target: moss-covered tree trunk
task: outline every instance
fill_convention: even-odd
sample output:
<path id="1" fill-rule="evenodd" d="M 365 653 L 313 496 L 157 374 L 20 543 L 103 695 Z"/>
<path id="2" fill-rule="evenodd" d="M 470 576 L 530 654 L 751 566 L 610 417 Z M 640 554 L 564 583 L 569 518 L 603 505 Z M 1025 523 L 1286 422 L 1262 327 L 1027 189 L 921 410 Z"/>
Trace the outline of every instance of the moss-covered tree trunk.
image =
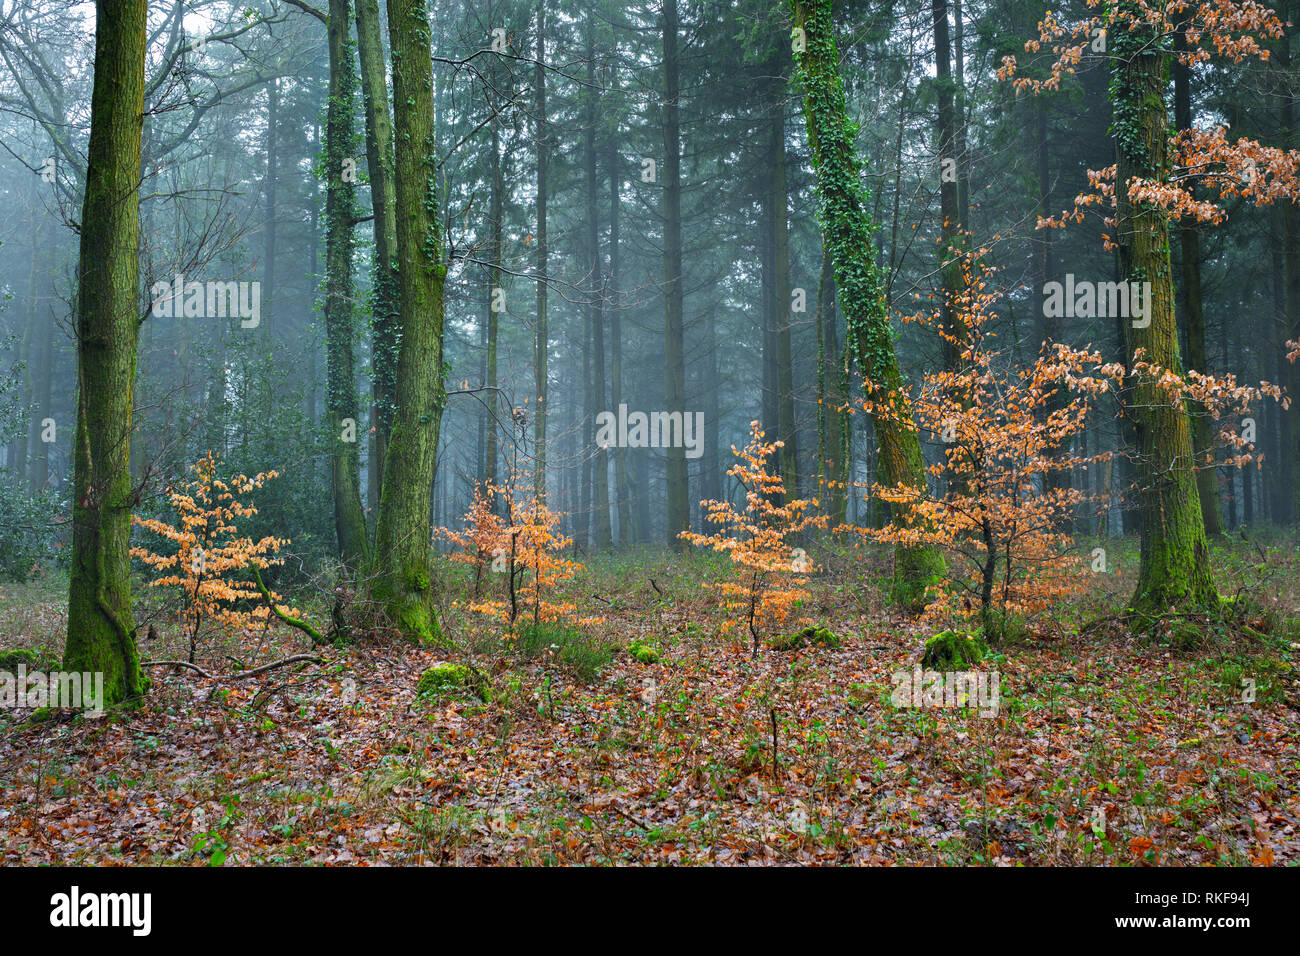
<path id="1" fill-rule="evenodd" d="M 1196 222 L 1190 218 L 1179 226 L 1179 232 L 1189 367 L 1208 374 L 1205 316 L 1201 289 L 1199 232 Z M 1213 457 L 1213 439 L 1211 418 L 1198 407 L 1193 416 L 1193 443 L 1197 473 L 1198 492 L 1204 526 L 1208 535 L 1222 534 L 1222 523 L 1217 469 L 1205 465 Z M 1175 127 L 1180 131 L 1192 129 L 1191 110 L 1190 68 L 1174 60 L 1173 64 L 1175 87 Z M 1186 48 L 1185 35 L 1180 31 L 1175 38 L 1175 49 Z"/>
<path id="2" fill-rule="evenodd" d="M 361 84 L 365 110 L 367 165 L 373 215 L 374 259 L 371 301 L 372 333 L 372 367 L 373 441 L 369 466 L 368 498 L 372 512 L 377 513 L 385 458 L 392 421 L 399 339 L 398 331 L 400 294 L 395 251 L 396 209 L 393 163 L 393 136 L 377 0 L 356 0 L 356 17 Z"/>
<path id="3" fill-rule="evenodd" d="M 884 486 L 904 485 L 924 489 L 926 482 L 925 465 L 892 342 L 881 281 L 871 242 L 874 228 L 853 145 L 854 127 L 848 116 L 833 30 L 830 0 L 790 0 L 795 28 L 802 31 L 803 51 L 795 45 L 796 72 L 804 88 L 804 108 L 821 206 L 820 217 L 824 240 L 834 266 L 837 293 L 846 319 L 849 353 L 866 380 L 867 397 L 879 408 L 889 407 L 891 412 L 872 416 L 878 447 L 878 479 Z M 896 548 L 892 598 L 897 602 L 913 608 L 922 603 L 928 588 L 942 579 L 945 567 L 941 553 L 933 547 L 900 547 Z M 908 511 L 901 505 L 894 518 L 901 524 L 908 522 Z"/>
<path id="4" fill-rule="evenodd" d="M 1112 79 L 1113 129 L 1117 145 L 1117 234 L 1122 282 L 1151 283 L 1145 316 L 1124 322 L 1129 358 L 1140 348 L 1146 361 L 1182 374 L 1176 323 L 1167 213 L 1153 206 L 1131 202 L 1126 185 L 1135 178 L 1164 183 L 1169 178 L 1168 120 L 1165 102 L 1169 55 L 1165 42 L 1144 29 L 1113 31 L 1114 71 Z M 1210 574 L 1208 550 L 1196 480 L 1191 420 L 1184 401 L 1174 399 L 1148 376 L 1133 375 L 1125 391 L 1125 413 L 1135 428 L 1141 543 L 1139 580 L 1130 606 L 1139 614 L 1160 613 L 1172 607 L 1212 608 L 1219 600 Z"/>
<path id="5" fill-rule="evenodd" d="M 144 687 L 135 641 L 130 584 L 129 536 L 133 502 L 130 457 L 138 333 L 141 312 L 138 267 L 139 206 L 147 0 L 100 0 L 97 5 L 91 124 L 81 230 L 77 304 L 78 394 L 72 484 L 73 528 L 65 670 L 103 672 L 105 705 L 140 696 Z"/>
<path id="6" fill-rule="evenodd" d="M 446 400 L 443 360 L 444 286 L 446 271 L 436 175 L 431 40 L 425 0 L 387 0 L 394 97 L 396 218 L 396 242 L 400 283 L 400 345 L 396 381 L 396 405 L 385 469 L 376 534 L 372 596 L 403 636 L 421 642 L 440 640 L 441 633 L 433 602 L 430 565 L 430 513 L 441 416 Z"/>
<path id="7" fill-rule="evenodd" d="M 356 217 L 354 116 L 356 83 L 350 32 L 350 0 L 330 0 L 327 25 L 330 74 L 324 147 L 326 174 L 326 293 L 324 311 L 327 345 L 327 408 L 330 419 L 333 506 L 339 555 L 345 567 L 355 572 L 368 558 L 367 532 L 360 494 L 359 401 L 355 378 L 355 330 L 353 266 L 354 226 Z"/>

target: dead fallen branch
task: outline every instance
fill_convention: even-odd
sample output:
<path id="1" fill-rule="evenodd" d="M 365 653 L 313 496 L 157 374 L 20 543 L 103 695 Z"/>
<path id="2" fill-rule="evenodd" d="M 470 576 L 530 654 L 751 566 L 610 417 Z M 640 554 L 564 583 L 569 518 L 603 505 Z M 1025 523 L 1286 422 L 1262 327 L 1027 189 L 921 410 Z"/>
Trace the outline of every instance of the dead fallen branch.
<path id="1" fill-rule="evenodd" d="M 197 665 L 184 661 L 176 660 L 142 661 L 140 666 L 177 666 L 187 668 L 196 672 L 205 678 L 215 680 L 225 677 L 227 679 L 241 679 L 254 676 L 290 664 L 306 662 L 319 664 L 323 663 L 323 659 L 317 656 L 309 654 L 296 654 L 278 661 L 273 662 L 229 675 L 215 675 Z"/>

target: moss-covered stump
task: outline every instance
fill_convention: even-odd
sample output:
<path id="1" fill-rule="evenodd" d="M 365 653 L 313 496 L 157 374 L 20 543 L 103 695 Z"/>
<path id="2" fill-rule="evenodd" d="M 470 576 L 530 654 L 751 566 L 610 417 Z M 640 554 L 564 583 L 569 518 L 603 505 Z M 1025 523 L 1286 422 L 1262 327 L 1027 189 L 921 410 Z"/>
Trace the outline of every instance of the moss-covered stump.
<path id="1" fill-rule="evenodd" d="M 824 626 L 808 626 L 799 631 L 777 637 L 772 640 L 771 645 L 775 650 L 784 651 L 795 650 L 809 644 L 814 644 L 837 649 L 841 647 L 843 642 L 841 638 Z"/>
<path id="2" fill-rule="evenodd" d="M 420 677 L 416 687 L 418 697 L 438 698 L 456 691 L 464 691 L 485 702 L 490 699 L 490 690 L 485 680 L 469 667 L 461 664 L 441 663 L 426 669 Z"/>
<path id="3" fill-rule="evenodd" d="M 650 664 L 657 663 L 659 659 L 659 651 L 654 647 L 646 643 L 639 640 L 633 640 L 629 645 L 628 650 L 629 654 L 638 662 L 644 664 Z"/>
<path id="4" fill-rule="evenodd" d="M 927 640 L 921 662 L 924 667 L 931 670 L 944 671 L 963 670 L 980 661 L 990 653 L 987 643 L 978 636 L 958 631 L 942 631 Z"/>

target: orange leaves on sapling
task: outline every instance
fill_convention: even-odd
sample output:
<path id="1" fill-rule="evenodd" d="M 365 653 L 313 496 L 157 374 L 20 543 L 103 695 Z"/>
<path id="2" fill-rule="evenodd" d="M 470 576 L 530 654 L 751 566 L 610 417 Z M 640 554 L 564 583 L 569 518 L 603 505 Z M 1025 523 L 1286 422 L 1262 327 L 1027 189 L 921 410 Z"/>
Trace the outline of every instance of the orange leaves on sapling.
<path id="1" fill-rule="evenodd" d="M 131 548 L 130 554 L 161 574 L 148 582 L 150 587 L 177 588 L 180 594 L 179 620 L 189 640 L 191 661 L 203 626 L 210 625 L 234 631 L 266 619 L 270 613 L 255 584 L 240 573 L 251 567 L 265 569 L 284 560 L 274 556 L 289 540 L 268 536 L 256 541 L 238 533 L 237 521 L 258 514 L 253 504 L 239 500 L 279 474 L 276 472 L 220 477 L 218 459 L 211 452 L 189 467 L 192 477 L 178 488 L 169 488 L 167 494 L 173 516 L 169 521 L 132 515 L 132 522 L 170 542 L 171 547 L 159 552 L 142 545 Z M 296 610 L 278 606 L 286 615 L 297 616 Z M 251 610 L 240 609 L 243 601 L 256 604 Z M 270 591 L 272 601 L 281 601 L 280 595 Z"/>
<path id="2" fill-rule="evenodd" d="M 692 544 L 729 554 L 737 578 L 715 586 L 726 598 L 726 608 L 743 611 L 757 652 L 760 633 L 784 623 L 797 603 L 807 598 L 807 573 L 815 569 L 804 552 L 787 539 L 811 527 L 825 528 L 829 517 L 810 514 L 818 501 L 806 499 L 784 501 L 784 479 L 768 470 L 768 461 L 784 443 L 767 441 L 758 421 L 752 421 L 750 440 L 744 450 L 731 449 L 738 460 L 726 473 L 738 483 L 743 495 L 743 507 L 730 500 L 702 500 L 706 522 L 719 526 L 713 535 L 684 530 L 678 537 Z"/>

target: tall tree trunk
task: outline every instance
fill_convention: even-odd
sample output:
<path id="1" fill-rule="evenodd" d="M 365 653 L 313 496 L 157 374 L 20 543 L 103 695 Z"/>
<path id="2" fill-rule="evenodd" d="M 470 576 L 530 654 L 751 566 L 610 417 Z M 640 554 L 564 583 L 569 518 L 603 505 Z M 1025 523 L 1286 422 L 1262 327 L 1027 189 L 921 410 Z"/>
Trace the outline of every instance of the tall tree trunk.
<path id="1" fill-rule="evenodd" d="M 356 18 L 361 81 L 366 121 L 366 147 L 373 219 L 374 255 L 371 298 L 372 344 L 372 427 L 368 482 L 368 502 L 373 516 L 378 512 L 384 464 L 392 422 L 398 348 L 400 282 L 397 272 L 396 248 L 396 198 L 394 182 L 393 134 L 380 25 L 378 0 L 356 0 Z"/>
<path id="2" fill-rule="evenodd" d="M 429 558 L 431 502 L 441 418 L 446 399 L 443 364 L 444 286 L 446 273 L 437 179 L 430 31 L 425 0 L 387 0 L 394 97 L 396 244 L 400 282 L 400 344 L 396 384 L 396 404 L 376 530 L 373 595 L 403 637 L 420 641 L 439 641 L 441 632 L 433 603 Z"/>
<path id="3" fill-rule="evenodd" d="M 834 305 L 835 294 L 833 265 L 828 251 L 823 249 L 816 310 L 818 357 L 818 494 L 824 496 L 826 513 L 835 525 L 845 520 L 847 485 L 844 418 L 848 412 L 840 410 L 846 401 L 842 382 L 843 366 Z"/>
<path id="4" fill-rule="evenodd" d="M 824 239 L 833 262 L 839 302 L 845 315 L 850 355 L 865 379 L 866 396 L 876 405 L 891 405 L 891 414 L 874 416 L 873 423 L 879 450 L 878 481 L 887 486 L 905 485 L 924 490 L 926 483 L 925 465 L 917 433 L 909 423 L 913 417 L 894 350 L 883 297 L 884 292 L 871 241 L 874 230 L 852 140 L 830 11 L 830 0 L 790 0 L 795 26 L 805 31 L 806 51 L 795 53 L 798 76 L 805 89 L 804 109 L 821 206 L 820 215 Z M 941 553 L 933 547 L 903 547 L 896 547 L 892 597 L 896 602 L 915 608 L 925 603 L 927 590 L 942 579 L 945 566 Z M 910 519 L 909 510 L 900 505 L 894 520 L 905 525 Z"/>
<path id="5" fill-rule="evenodd" d="M 590 308 L 581 311 L 581 329 L 578 349 L 569 350 L 574 357 L 571 366 L 574 370 L 574 380 L 587 384 L 570 405 L 572 416 L 572 428 L 577 440 L 576 458 L 571 459 L 577 462 L 576 484 L 578 495 L 576 507 L 572 509 L 575 524 L 574 545 L 575 552 L 584 552 L 589 545 L 592 513 L 592 450 L 595 437 L 593 415 L 590 410 L 595 403 L 591 388 L 592 372 L 592 318 Z"/>
<path id="6" fill-rule="evenodd" d="M 53 418 L 52 405 L 54 366 L 54 340 L 55 322 L 47 310 L 40 310 L 35 301 L 33 307 L 33 321 L 39 323 L 41 334 L 38 363 L 34 371 L 35 393 L 35 412 L 32 417 L 30 433 L 30 447 L 34 455 L 29 471 L 32 490 L 45 489 L 49 479 L 49 458 L 51 443 L 44 441 L 44 418 Z"/>
<path id="7" fill-rule="evenodd" d="M 1189 368 L 1208 374 L 1205 317 L 1201 293 L 1199 231 L 1196 222 L 1188 216 L 1178 226 Z M 1221 510 L 1219 501 L 1217 469 L 1206 465 L 1213 460 L 1214 451 L 1211 419 L 1203 409 L 1196 409 L 1192 419 L 1193 442 L 1199 499 L 1205 531 L 1209 536 L 1222 534 Z M 1175 58 L 1173 62 L 1175 121 L 1176 128 L 1180 131 L 1191 129 L 1190 69 Z M 1175 36 L 1175 50 L 1186 50 L 1186 39 L 1181 28 Z"/>
<path id="8" fill-rule="evenodd" d="M 775 213 L 770 178 L 763 186 L 761 198 L 762 220 L 759 249 L 761 276 L 762 322 L 762 374 L 761 419 L 764 431 L 771 437 L 779 434 L 779 398 L 777 344 L 777 329 L 780 305 L 778 298 L 775 262 Z M 776 161 L 770 136 L 767 141 L 766 165 L 769 170 L 774 169 Z"/>
<path id="9" fill-rule="evenodd" d="M 955 132 L 956 146 L 954 155 L 958 172 L 958 200 L 957 205 L 959 221 L 964 229 L 970 214 L 969 190 L 970 176 L 970 166 L 967 148 L 967 129 L 966 90 L 964 78 L 964 19 L 961 0 L 952 0 L 952 10 L 954 33 L 953 56 L 955 88 Z"/>
<path id="10" fill-rule="evenodd" d="M 274 314 L 273 302 L 277 281 L 276 269 L 277 253 L 277 222 L 279 156 L 278 151 L 280 101 L 279 79 L 275 78 L 267 85 L 268 98 L 266 144 L 267 166 L 265 185 L 264 235 L 263 255 L 264 259 L 265 293 L 262 302 L 262 311 L 260 333 L 268 344 L 272 341 Z"/>
<path id="11" fill-rule="evenodd" d="M 769 131 L 772 157 L 771 204 L 773 214 L 774 318 L 776 323 L 774 333 L 778 422 L 777 434 L 782 443 L 780 464 L 786 500 L 799 497 L 797 433 L 795 415 L 791 324 L 793 316 L 789 272 L 788 194 L 785 143 L 786 62 L 783 52 L 775 71 Z"/>
<path id="12" fill-rule="evenodd" d="M 1183 373 L 1176 327 L 1167 213 L 1148 205 L 1134 205 L 1125 186 L 1134 178 L 1163 183 L 1169 178 L 1168 127 L 1164 96 L 1168 78 L 1168 52 L 1146 27 L 1135 30 L 1117 30 L 1110 39 L 1115 65 L 1111 88 L 1118 159 L 1116 184 L 1118 236 L 1121 281 L 1151 284 L 1144 328 L 1131 321 L 1124 323 L 1129 358 L 1140 348 L 1146 361 L 1179 374 Z M 1209 556 L 1196 481 L 1191 421 L 1184 401 L 1172 397 L 1148 376 L 1135 376 L 1126 392 L 1127 415 L 1136 428 L 1141 552 L 1138 583 L 1130 605 L 1138 614 L 1159 614 L 1173 607 L 1212 608 L 1219 604 L 1209 566 Z"/>
<path id="13" fill-rule="evenodd" d="M 1285 267 L 1285 320 L 1283 341 L 1300 341 L 1300 208 L 1294 203 L 1286 203 L 1282 205 L 1283 228 L 1283 251 Z M 1288 425 L 1285 437 L 1291 485 L 1287 492 L 1290 498 L 1289 515 L 1293 521 L 1300 520 L 1300 415 L 1294 407 L 1286 417 Z M 1291 81 L 1283 81 L 1281 93 L 1281 145 L 1294 149 L 1297 142 L 1295 98 Z M 1278 61 L 1281 72 L 1288 78 L 1292 58 L 1290 48 L 1292 32 L 1288 31 L 1278 42 Z M 1289 363 L 1285 383 L 1294 402 L 1300 395 L 1300 361 Z M 1289 17 L 1292 5 L 1288 2 L 1286 10 Z"/>
<path id="14" fill-rule="evenodd" d="M 33 409 L 35 385 L 33 363 L 33 354 L 36 324 L 36 295 L 40 249 L 38 224 L 29 235 L 29 255 L 26 291 L 28 307 L 18 356 L 22 366 L 22 378 L 19 388 L 20 413 L 25 418 L 30 417 Z M 16 430 L 11 446 L 11 467 L 18 481 L 25 484 L 28 476 L 29 442 L 31 435 L 30 427 Z"/>
<path id="15" fill-rule="evenodd" d="M 664 180 L 663 203 L 664 229 L 665 376 L 665 411 L 685 417 L 685 367 L 682 262 L 678 29 L 677 0 L 663 0 L 664 142 Z M 667 495 L 666 534 L 669 547 L 679 552 L 683 546 L 678 534 L 689 529 L 688 478 L 684 444 L 677 442 L 665 449 Z"/>
<path id="16" fill-rule="evenodd" d="M 138 247 L 139 207 L 147 16 L 147 0 L 100 0 L 96 5 L 96 34 L 89 148 L 82 215 L 77 304 L 78 402 L 74 451 L 72 557 L 64 667 L 68 671 L 104 673 L 104 706 L 139 696 L 145 687 L 136 648 L 131 597 L 129 543 L 133 494 L 129 469 L 140 310 Z"/>
<path id="17" fill-rule="evenodd" d="M 618 284 L 620 257 L 620 219 L 621 159 L 616 136 L 611 132 L 607 141 L 607 157 L 610 185 L 609 201 L 610 208 L 609 272 L 606 281 L 606 308 L 610 317 L 610 374 L 611 408 L 616 414 L 623 399 L 623 353 L 621 320 L 622 306 L 618 299 Z M 617 497 L 619 540 L 625 546 L 634 540 L 629 475 L 625 448 L 619 444 L 614 447 L 615 489 Z"/>
<path id="18" fill-rule="evenodd" d="M 368 558 L 367 530 L 360 495 L 360 411 L 355 376 L 354 340 L 355 334 L 353 260 L 356 207 L 354 177 L 345 170 L 345 163 L 352 162 L 356 136 L 353 125 L 356 80 L 349 37 L 351 11 L 350 0 L 330 0 L 327 26 L 330 75 L 325 137 L 326 195 L 326 293 L 324 311 L 327 346 L 327 406 L 330 422 L 334 515 L 339 555 L 345 567 L 355 572 Z"/>
<path id="19" fill-rule="evenodd" d="M 706 312 L 703 323 L 704 341 L 702 345 L 705 368 L 705 429 L 701 481 L 701 498 L 707 500 L 720 500 L 722 495 L 722 484 L 723 470 L 720 464 L 720 424 L 721 414 L 720 391 L 721 368 L 718 360 L 717 307 L 716 301 Z"/>
<path id="20" fill-rule="evenodd" d="M 597 155 L 596 138 L 597 113 L 595 91 L 595 29 L 596 3 L 589 3 L 587 13 L 587 79 L 588 83 L 584 145 L 585 154 L 587 239 L 590 252 L 590 275 L 588 283 L 593 292 L 589 313 L 592 331 L 592 350 L 593 376 L 589 383 L 594 401 L 589 404 L 589 415 L 605 410 L 606 392 L 606 370 L 604 346 L 604 311 L 605 293 L 599 244 Z M 592 507 L 595 511 L 594 544 L 597 549 L 608 549 L 612 546 L 607 457 L 604 448 L 594 447 L 592 466 L 594 478 Z"/>
<path id="21" fill-rule="evenodd" d="M 484 439 L 485 445 L 484 469 L 486 481 L 496 484 L 500 481 L 498 459 L 500 431 L 498 394 L 498 353 L 500 304 L 504 301 L 503 274 L 501 265 L 503 250 L 504 187 L 499 123 L 495 117 L 491 122 L 491 190 L 489 215 L 491 220 L 489 227 L 490 240 L 489 253 L 491 264 L 488 271 L 488 311 L 486 317 L 486 353 L 487 419 Z"/>
<path id="22" fill-rule="evenodd" d="M 538 0 L 537 12 L 536 62 L 534 72 L 535 100 L 535 138 L 537 158 L 536 235 L 536 318 L 534 360 L 535 387 L 537 399 L 534 428 L 535 450 L 534 486 L 536 495 L 543 500 L 546 495 L 549 330 L 547 314 L 548 274 L 547 214 L 549 159 L 549 129 L 546 111 L 546 76 L 544 67 L 546 54 L 546 0 Z"/>
<path id="23" fill-rule="evenodd" d="M 960 265 L 958 261 L 962 212 L 959 206 L 959 182 L 961 175 L 958 151 L 947 0 L 932 0 L 931 7 L 935 51 L 937 98 L 936 152 L 940 158 L 940 186 L 941 226 L 940 263 L 944 294 L 940 307 L 942 326 L 951 334 L 957 334 L 956 318 L 951 306 L 961 287 Z M 945 339 L 943 344 L 946 369 L 956 371 L 960 363 L 960 351 Z"/>
<path id="24" fill-rule="evenodd" d="M 1035 147 L 1037 174 L 1038 214 L 1045 220 L 1053 215 L 1049 136 L 1049 110 L 1047 97 L 1036 97 L 1033 104 L 1035 124 Z M 1038 231 L 1041 237 L 1041 255 L 1036 257 L 1037 289 L 1041 295 L 1049 282 L 1055 280 L 1054 230 L 1045 228 Z M 1065 389 L 1057 389 L 1040 410 L 1041 419 L 1044 423 L 1067 406 L 1068 396 Z M 1041 341 L 1056 343 L 1061 340 L 1061 324 L 1058 317 L 1043 315 L 1039 328 Z M 1046 472 L 1043 476 L 1044 486 L 1049 489 L 1063 489 L 1069 486 L 1070 476 L 1067 470 L 1057 469 Z"/>

